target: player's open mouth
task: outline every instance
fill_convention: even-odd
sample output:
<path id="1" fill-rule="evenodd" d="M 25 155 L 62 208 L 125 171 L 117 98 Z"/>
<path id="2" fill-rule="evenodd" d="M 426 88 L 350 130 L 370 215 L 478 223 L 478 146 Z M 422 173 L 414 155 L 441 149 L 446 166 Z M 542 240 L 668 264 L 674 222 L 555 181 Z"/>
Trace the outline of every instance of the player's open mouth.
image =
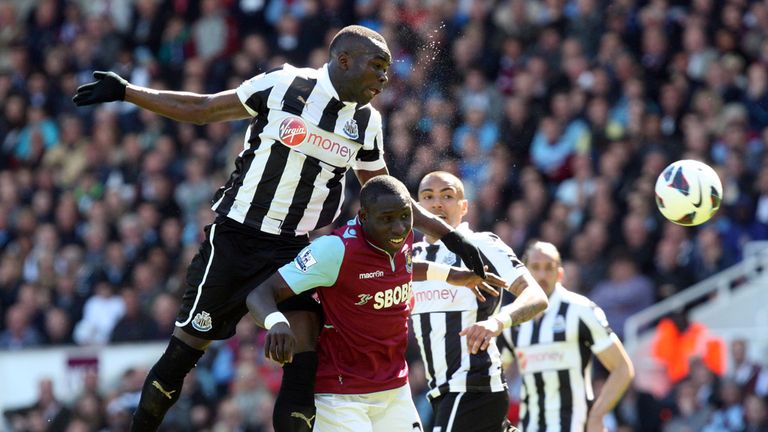
<path id="1" fill-rule="evenodd" d="M 374 97 L 381 93 L 381 90 L 376 88 L 369 88 L 368 90 L 372 95 L 372 97 Z"/>
<path id="2" fill-rule="evenodd" d="M 390 239 L 389 241 L 393 244 L 397 245 L 401 244 L 404 240 L 406 238 L 399 238 L 395 239 Z"/>

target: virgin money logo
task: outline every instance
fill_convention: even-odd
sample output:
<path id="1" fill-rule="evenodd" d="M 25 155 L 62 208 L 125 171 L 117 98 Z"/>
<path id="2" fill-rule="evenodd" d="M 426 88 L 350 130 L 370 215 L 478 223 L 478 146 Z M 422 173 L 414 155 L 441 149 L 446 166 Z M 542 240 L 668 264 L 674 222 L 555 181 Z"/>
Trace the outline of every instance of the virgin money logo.
<path id="1" fill-rule="evenodd" d="M 305 140 L 307 133 L 307 129 L 305 124 L 300 118 L 294 117 L 288 117 L 279 125 L 279 139 L 285 144 L 292 147 L 299 145 Z"/>

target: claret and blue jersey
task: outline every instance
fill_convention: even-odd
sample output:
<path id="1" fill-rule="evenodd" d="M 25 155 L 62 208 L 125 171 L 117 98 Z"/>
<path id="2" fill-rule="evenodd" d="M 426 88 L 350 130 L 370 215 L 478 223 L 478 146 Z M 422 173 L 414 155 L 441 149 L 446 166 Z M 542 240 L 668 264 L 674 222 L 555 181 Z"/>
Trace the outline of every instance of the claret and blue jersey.
<path id="1" fill-rule="evenodd" d="M 330 234 L 317 239 L 307 247 L 292 261 L 278 271 L 294 292 L 298 294 L 316 288 L 324 311 L 325 321 L 317 347 L 319 363 L 315 393 L 350 394 L 370 393 L 397 388 L 407 383 L 408 369 L 405 359 L 408 319 L 412 306 L 412 255 L 413 233 L 409 234 L 401 249 L 394 256 L 366 241 L 360 222 L 356 219 Z"/>

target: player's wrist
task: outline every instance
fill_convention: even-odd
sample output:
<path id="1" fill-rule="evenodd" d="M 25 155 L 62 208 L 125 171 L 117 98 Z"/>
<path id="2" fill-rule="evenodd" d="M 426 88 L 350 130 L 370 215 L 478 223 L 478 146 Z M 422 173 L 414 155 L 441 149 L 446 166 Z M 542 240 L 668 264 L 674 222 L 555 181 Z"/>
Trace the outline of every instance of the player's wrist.
<path id="1" fill-rule="evenodd" d="M 264 321 L 264 325 L 265 329 L 269 331 L 273 326 L 279 323 L 285 323 L 290 329 L 290 324 L 288 320 L 285 315 L 278 311 L 276 311 L 271 313 L 266 317 Z"/>
<path id="2" fill-rule="evenodd" d="M 502 330 L 505 329 L 510 328 L 512 325 L 512 318 L 508 313 L 500 312 L 490 316 L 494 319 L 500 323 Z"/>

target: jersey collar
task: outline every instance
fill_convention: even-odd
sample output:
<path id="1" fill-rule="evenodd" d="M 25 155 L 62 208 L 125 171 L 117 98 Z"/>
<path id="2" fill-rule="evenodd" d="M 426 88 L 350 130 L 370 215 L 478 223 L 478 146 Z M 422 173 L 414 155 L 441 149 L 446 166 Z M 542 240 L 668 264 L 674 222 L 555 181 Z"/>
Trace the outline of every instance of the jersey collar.
<path id="1" fill-rule="evenodd" d="M 549 298 L 550 305 L 556 301 L 559 302 L 562 298 L 566 290 L 566 288 L 559 282 L 557 282 L 555 287 L 552 293 Z"/>

